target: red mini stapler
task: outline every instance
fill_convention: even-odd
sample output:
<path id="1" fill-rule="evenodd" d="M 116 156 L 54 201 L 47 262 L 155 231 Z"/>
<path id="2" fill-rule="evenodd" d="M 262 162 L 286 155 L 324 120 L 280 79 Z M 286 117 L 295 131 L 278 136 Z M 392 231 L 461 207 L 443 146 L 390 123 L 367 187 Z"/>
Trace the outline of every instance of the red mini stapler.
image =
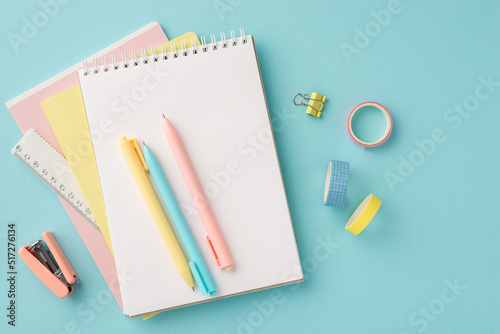
<path id="1" fill-rule="evenodd" d="M 41 239 L 30 246 L 20 247 L 18 253 L 23 260 L 38 278 L 56 295 L 61 298 L 65 298 L 73 292 L 75 283 L 79 285 L 78 277 L 55 238 L 51 232 L 45 232 L 42 235 L 49 249 L 50 250 L 46 250 Z"/>

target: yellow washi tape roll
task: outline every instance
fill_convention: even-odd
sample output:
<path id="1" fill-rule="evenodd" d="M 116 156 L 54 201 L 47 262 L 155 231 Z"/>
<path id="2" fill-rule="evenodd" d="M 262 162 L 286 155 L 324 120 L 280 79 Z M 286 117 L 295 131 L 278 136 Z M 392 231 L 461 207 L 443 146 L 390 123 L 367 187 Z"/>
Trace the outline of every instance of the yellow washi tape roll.
<path id="1" fill-rule="evenodd" d="M 365 228 L 370 222 L 373 218 L 379 209 L 381 205 L 381 200 L 376 197 L 372 194 L 369 194 L 357 208 L 352 215 L 348 221 L 345 228 L 347 230 L 355 236 L 362 232 Z"/>

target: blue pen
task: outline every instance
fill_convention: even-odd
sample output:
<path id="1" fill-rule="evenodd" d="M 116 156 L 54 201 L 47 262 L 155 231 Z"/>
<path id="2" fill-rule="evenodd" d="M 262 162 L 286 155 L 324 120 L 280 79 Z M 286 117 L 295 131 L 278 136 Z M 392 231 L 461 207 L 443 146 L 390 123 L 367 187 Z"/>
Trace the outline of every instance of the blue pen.
<path id="1" fill-rule="evenodd" d="M 216 285 L 191 232 L 187 223 L 170 186 L 164 174 L 158 161 L 148 146 L 143 143 L 143 155 L 147 166 L 158 189 L 165 205 L 176 228 L 190 258 L 189 266 L 191 270 L 195 280 L 200 288 L 202 295 L 209 293 L 213 297 L 216 293 Z"/>

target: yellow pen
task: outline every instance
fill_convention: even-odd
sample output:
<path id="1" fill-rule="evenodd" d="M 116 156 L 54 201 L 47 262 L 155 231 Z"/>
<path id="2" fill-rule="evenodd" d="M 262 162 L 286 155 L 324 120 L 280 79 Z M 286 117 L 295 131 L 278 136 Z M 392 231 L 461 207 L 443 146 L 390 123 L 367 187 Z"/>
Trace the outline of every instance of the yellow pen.
<path id="1" fill-rule="evenodd" d="M 122 152 L 145 201 L 163 239 L 176 266 L 179 273 L 185 282 L 194 290 L 194 280 L 185 256 L 173 231 L 168 221 L 146 173 L 148 169 L 143 156 L 139 148 L 135 139 L 129 139 L 122 137 L 119 145 Z"/>

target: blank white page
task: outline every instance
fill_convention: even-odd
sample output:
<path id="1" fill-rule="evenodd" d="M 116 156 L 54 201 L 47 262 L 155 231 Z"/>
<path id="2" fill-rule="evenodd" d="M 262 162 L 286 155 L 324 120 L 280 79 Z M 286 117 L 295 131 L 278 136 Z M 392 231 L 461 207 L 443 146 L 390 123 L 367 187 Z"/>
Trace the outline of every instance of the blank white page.
<path id="1" fill-rule="evenodd" d="M 115 70 L 113 66 L 105 73 L 102 68 L 95 74 L 90 67 L 88 76 L 79 71 L 79 76 L 99 172 L 124 305 L 124 312 L 131 317 L 302 280 L 303 276 L 273 136 L 253 38 L 247 35 L 248 42 L 243 44 L 240 36 L 235 47 L 229 39 L 225 49 L 220 41 L 215 51 L 209 43 L 207 53 L 198 47 L 198 54 L 178 52 L 177 59 L 170 52 L 168 61 L 161 56 L 156 63 L 150 56 L 147 65 L 140 58 L 137 66 L 129 59 L 129 67 Z M 202 296 L 198 287 L 194 293 L 180 277 L 119 148 L 119 140 L 123 135 L 146 143 L 157 156 L 217 285 L 217 297 Z M 162 130 L 162 113 L 166 116 L 176 128 L 190 158 L 234 261 L 234 267 L 231 271 L 218 269 L 205 238 L 206 232 Z"/>

